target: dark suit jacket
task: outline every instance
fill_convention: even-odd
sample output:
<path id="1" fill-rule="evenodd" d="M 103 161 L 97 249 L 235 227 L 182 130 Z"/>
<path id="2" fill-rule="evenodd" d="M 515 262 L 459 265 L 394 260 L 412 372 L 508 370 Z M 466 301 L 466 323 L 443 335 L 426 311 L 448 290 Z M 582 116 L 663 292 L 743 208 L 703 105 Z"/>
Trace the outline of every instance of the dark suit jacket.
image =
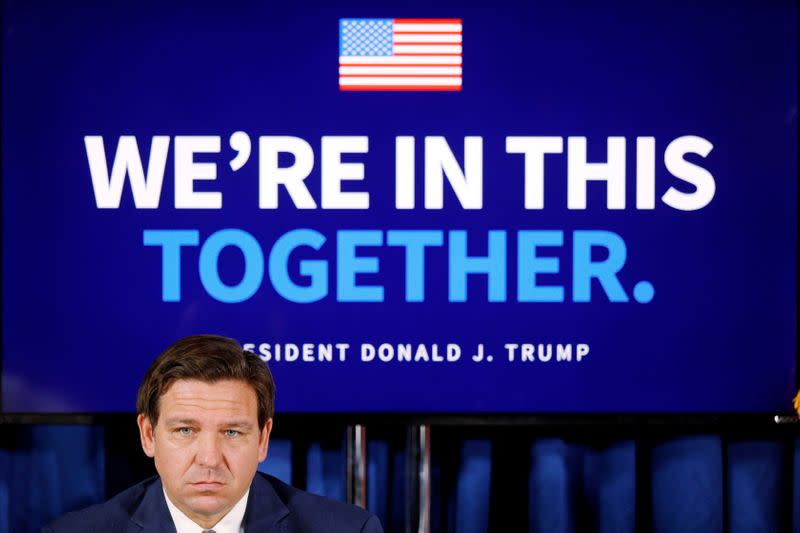
<path id="1" fill-rule="evenodd" d="M 257 472 L 251 486 L 243 525 L 246 533 L 264 532 L 297 533 L 353 532 L 382 533 L 380 522 L 376 517 L 363 509 L 304 492 L 294 488 L 271 476 Z M 158 477 L 153 477 L 126 490 L 105 503 L 65 515 L 43 529 L 45 533 L 111 532 L 130 533 L 175 533 L 175 528 L 164 497 L 161 481 Z"/>

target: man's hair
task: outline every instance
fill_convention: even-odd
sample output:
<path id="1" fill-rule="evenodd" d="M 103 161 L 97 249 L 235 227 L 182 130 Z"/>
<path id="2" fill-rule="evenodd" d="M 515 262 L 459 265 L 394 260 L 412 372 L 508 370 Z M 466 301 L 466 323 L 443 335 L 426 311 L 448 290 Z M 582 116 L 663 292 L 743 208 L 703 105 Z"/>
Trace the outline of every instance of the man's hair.
<path id="1" fill-rule="evenodd" d="M 233 339 L 215 335 L 196 335 L 181 339 L 170 346 L 151 364 L 144 377 L 138 391 L 136 407 L 138 413 L 147 417 L 154 427 L 158 420 L 160 399 L 176 380 L 197 380 L 212 383 L 223 380 L 240 380 L 249 384 L 256 393 L 259 430 L 274 414 L 275 385 L 271 374 L 265 363 L 252 352 L 246 351 Z"/>

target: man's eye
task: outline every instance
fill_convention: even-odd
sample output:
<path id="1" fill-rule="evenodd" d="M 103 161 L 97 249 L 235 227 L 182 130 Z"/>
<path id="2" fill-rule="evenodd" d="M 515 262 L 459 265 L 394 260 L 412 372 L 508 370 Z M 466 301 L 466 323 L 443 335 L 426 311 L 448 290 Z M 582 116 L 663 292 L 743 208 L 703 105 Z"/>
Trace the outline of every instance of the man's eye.
<path id="1" fill-rule="evenodd" d="M 178 434 L 182 436 L 190 436 L 193 432 L 192 428 L 188 427 L 182 427 L 177 429 Z"/>
<path id="2" fill-rule="evenodd" d="M 229 429 L 224 432 L 227 437 L 232 437 L 230 438 L 238 437 L 240 434 L 240 432 L 236 430 Z"/>

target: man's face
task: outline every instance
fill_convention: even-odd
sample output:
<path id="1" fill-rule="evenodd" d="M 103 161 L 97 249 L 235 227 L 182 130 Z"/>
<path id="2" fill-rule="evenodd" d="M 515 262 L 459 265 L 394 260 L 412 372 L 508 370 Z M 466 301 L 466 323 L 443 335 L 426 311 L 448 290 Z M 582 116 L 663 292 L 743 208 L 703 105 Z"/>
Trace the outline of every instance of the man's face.
<path id="1" fill-rule="evenodd" d="M 229 511 L 248 489 L 256 471 L 258 463 L 266 458 L 269 435 L 272 425 L 271 418 L 262 429 L 258 427 L 256 394 L 252 387 L 244 381 L 226 380 L 211 383 L 195 380 L 178 380 L 172 384 L 160 398 L 158 422 L 155 427 L 141 414 L 138 420 L 143 451 L 150 457 L 154 457 L 156 467 L 170 501 L 191 519 L 203 527 L 212 527 Z"/>

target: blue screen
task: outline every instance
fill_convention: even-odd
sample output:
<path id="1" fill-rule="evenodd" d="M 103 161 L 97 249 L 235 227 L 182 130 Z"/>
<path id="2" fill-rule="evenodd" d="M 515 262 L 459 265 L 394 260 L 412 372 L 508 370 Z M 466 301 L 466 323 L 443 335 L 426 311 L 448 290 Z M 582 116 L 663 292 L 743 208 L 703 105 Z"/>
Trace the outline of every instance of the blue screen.
<path id="1" fill-rule="evenodd" d="M 2 81 L 2 403 L 4 412 L 132 412 L 137 387 L 149 363 L 173 341 L 193 333 L 216 333 L 235 338 L 267 361 L 276 379 L 278 412 L 559 413 L 694 413 L 787 411 L 796 388 L 797 254 L 797 7 L 795 2 L 665 2 L 598 5 L 592 2 L 389 2 L 4 2 Z"/>

